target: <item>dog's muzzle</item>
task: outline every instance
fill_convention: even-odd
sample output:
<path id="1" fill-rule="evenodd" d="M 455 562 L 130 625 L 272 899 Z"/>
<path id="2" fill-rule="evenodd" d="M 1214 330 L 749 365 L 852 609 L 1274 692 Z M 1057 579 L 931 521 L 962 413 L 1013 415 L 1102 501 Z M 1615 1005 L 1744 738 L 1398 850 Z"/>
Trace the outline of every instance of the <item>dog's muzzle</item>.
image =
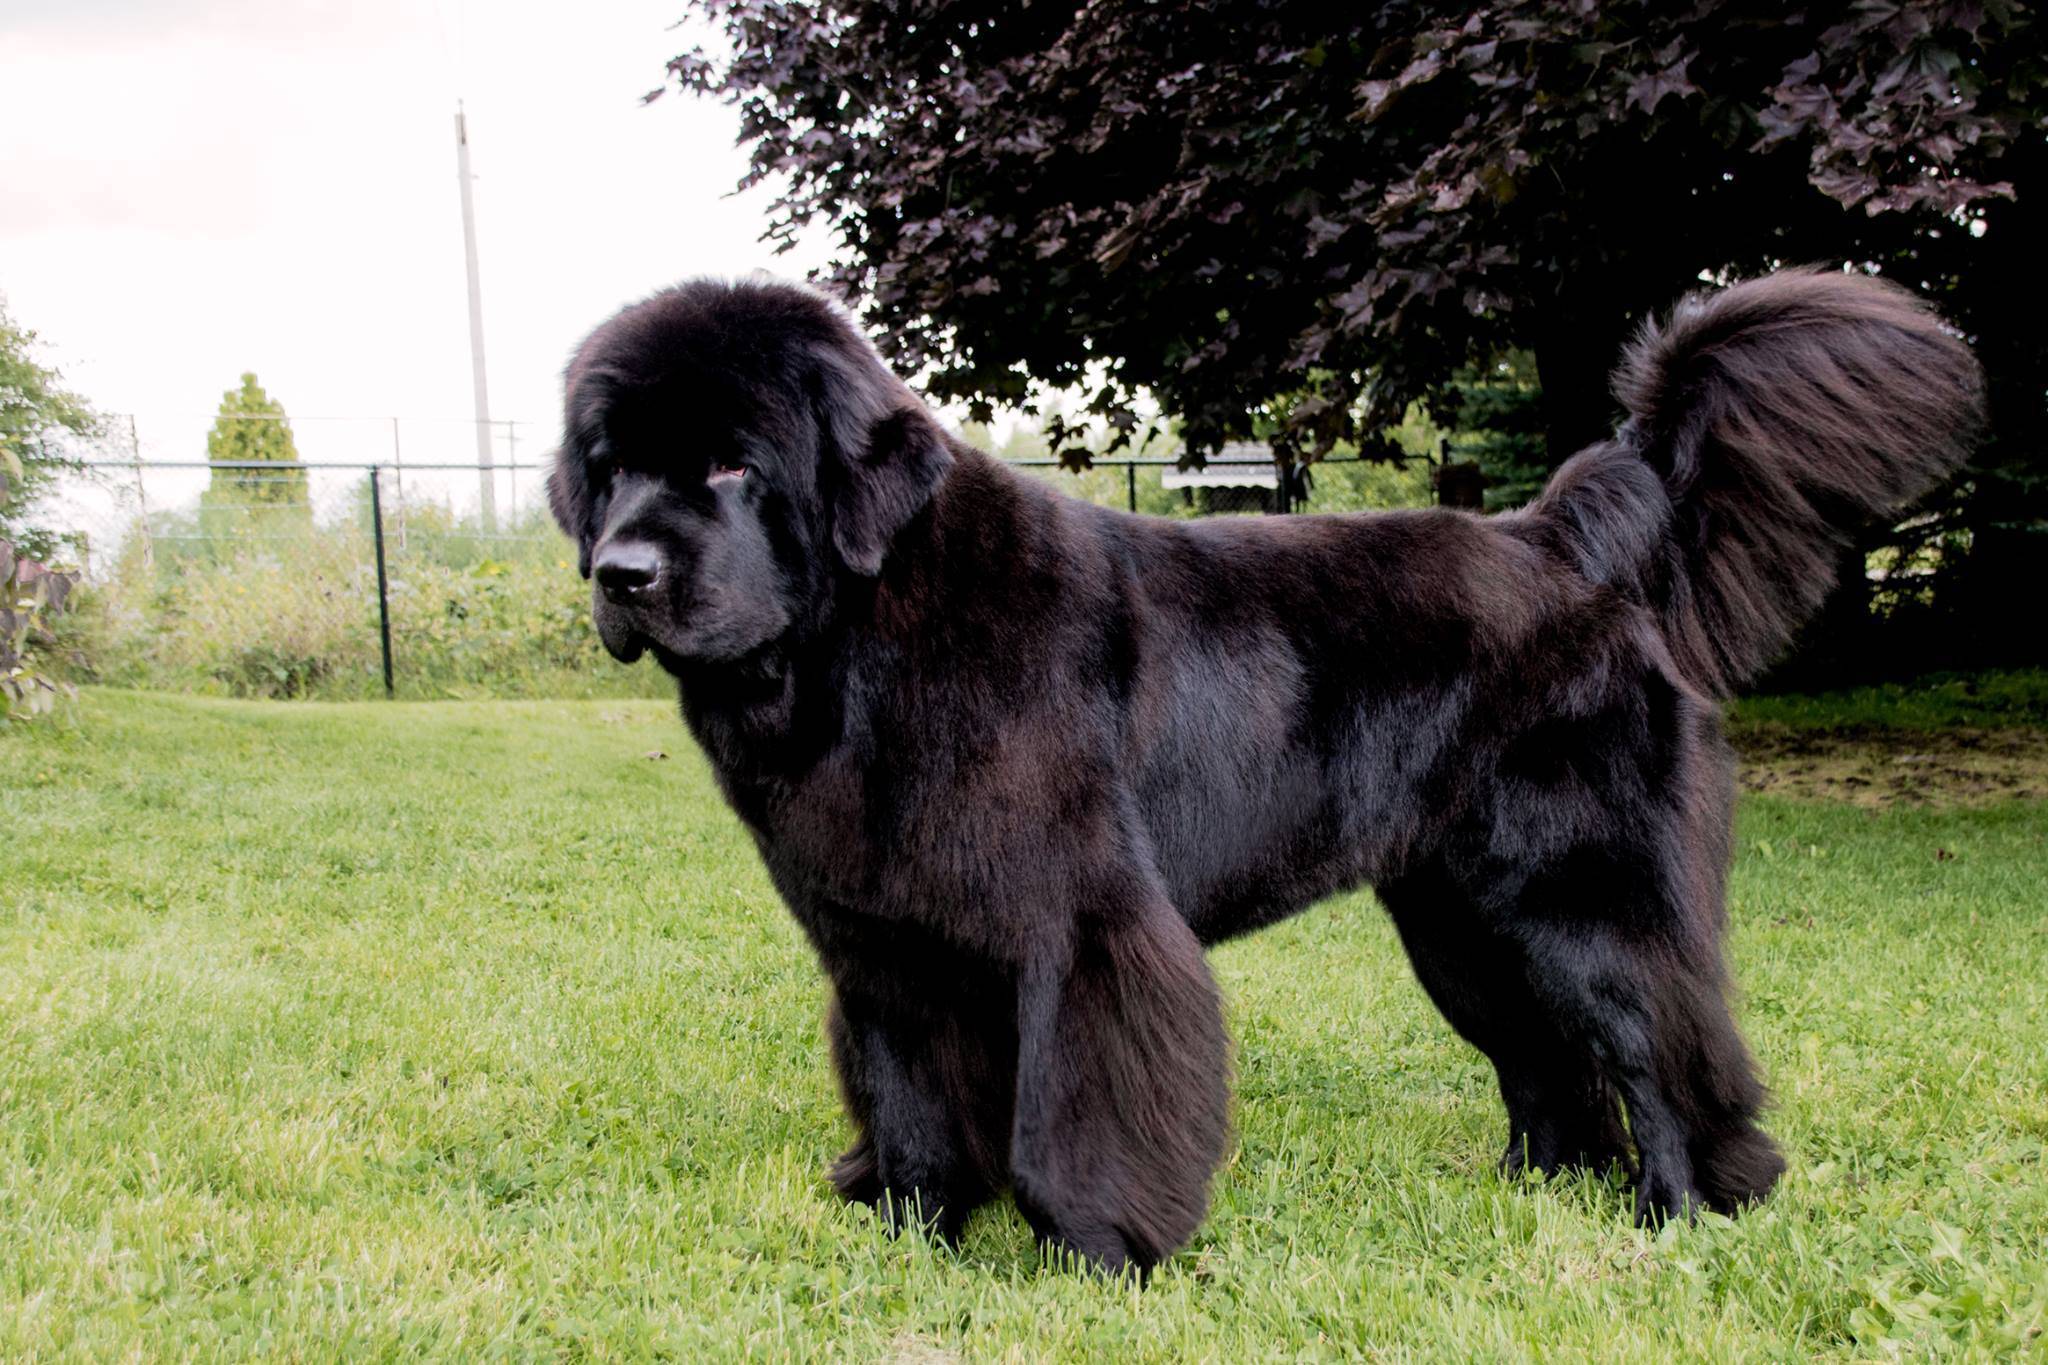
<path id="1" fill-rule="evenodd" d="M 598 547 L 593 556 L 592 574 L 604 596 L 616 605 L 624 607 L 637 606 L 651 599 L 660 586 L 663 575 L 662 557 L 654 546 L 644 541 L 610 541 Z"/>

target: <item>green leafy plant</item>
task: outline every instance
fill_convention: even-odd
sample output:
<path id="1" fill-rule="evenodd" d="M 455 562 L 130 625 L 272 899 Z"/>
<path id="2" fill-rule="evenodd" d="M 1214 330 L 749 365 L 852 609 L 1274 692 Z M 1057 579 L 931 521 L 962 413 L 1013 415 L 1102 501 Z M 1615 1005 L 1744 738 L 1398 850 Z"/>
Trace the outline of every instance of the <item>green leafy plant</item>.
<path id="1" fill-rule="evenodd" d="M 60 700 L 76 695 L 69 683 L 52 677 L 40 655 L 52 641 L 45 625 L 45 614 L 62 610 L 76 581 L 71 575 L 54 571 L 19 555 L 13 542 L 0 538 L 0 720 L 18 720 L 50 713 Z M 0 442 L 0 504 L 4 504 L 25 473 L 23 463 L 10 446 Z"/>
<path id="2" fill-rule="evenodd" d="M 77 472 L 81 466 L 74 452 L 75 441 L 98 434 L 101 419 L 83 399 L 66 388 L 60 372 L 38 359 L 38 334 L 16 323 L 0 298 L 0 445 L 11 452 L 0 494 L 0 539 L 12 543 L 17 553 L 45 562 L 57 557 L 66 539 L 33 516 L 41 495 L 58 475 Z"/>

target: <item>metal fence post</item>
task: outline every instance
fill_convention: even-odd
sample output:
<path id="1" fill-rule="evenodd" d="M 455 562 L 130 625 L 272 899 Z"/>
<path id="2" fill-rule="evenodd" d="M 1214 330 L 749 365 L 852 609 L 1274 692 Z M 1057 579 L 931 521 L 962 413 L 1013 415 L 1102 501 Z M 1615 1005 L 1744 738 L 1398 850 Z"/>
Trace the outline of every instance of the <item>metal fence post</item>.
<path id="1" fill-rule="evenodd" d="M 374 465 L 369 472 L 372 516 L 376 563 L 382 672 L 387 699 L 394 695 L 385 547 L 380 488 L 380 469 Z"/>
<path id="2" fill-rule="evenodd" d="M 1135 513 L 1138 509 L 1136 471 L 1136 464 L 1134 460 L 1126 463 L 1129 512 Z"/>

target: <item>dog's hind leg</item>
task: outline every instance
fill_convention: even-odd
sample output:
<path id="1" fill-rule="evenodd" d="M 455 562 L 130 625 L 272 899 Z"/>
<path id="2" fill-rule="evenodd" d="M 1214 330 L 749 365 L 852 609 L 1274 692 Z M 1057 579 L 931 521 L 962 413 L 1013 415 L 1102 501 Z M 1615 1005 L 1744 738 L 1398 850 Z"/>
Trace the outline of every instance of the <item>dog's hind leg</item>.
<path id="1" fill-rule="evenodd" d="M 1767 1192 L 1784 1165 L 1772 1142 L 1754 1123 L 1764 1092 L 1723 1000 L 1718 956 L 1606 922 L 1532 917 L 1519 926 L 1530 946 L 1533 983 L 1562 1026 L 1582 1037 L 1625 1100 L 1640 1163 L 1636 1203 L 1638 1219 L 1687 1215 L 1697 1205 L 1730 1213 Z"/>
<path id="2" fill-rule="evenodd" d="M 1205 1211 L 1209 1179 L 1221 1157 L 1227 1131 L 1227 1047 L 1218 996 L 1195 935 L 1156 889 L 1139 885 L 1102 892 L 1077 909 L 1059 941 L 1040 945 L 1019 986 L 1018 1007 L 1020 1049 L 1011 1160 L 1017 1204 L 1044 1243 L 1079 1254 L 1112 1273 L 1131 1267 L 1143 1272 L 1183 1244 L 1197 1229 Z"/>
<path id="3" fill-rule="evenodd" d="M 1560 1029 L 1531 986 L 1523 945 L 1482 921 L 1462 895 L 1441 876 L 1417 874 L 1379 888 L 1419 980 L 1452 1027 L 1493 1063 L 1509 1121 L 1509 1137 L 1500 1165 L 1508 1175 L 1530 1168 L 1550 1175 L 1569 1168 L 1601 1172 L 1614 1165 L 1630 1166 L 1629 1146 L 1613 1090 L 1583 1042 Z"/>
<path id="4" fill-rule="evenodd" d="M 920 1224 L 948 1241 L 956 1240 L 973 1210 L 988 1199 L 1004 1180 L 1015 1060 L 1015 1037 L 1006 1010 L 972 1014 L 911 1012 L 842 990 L 834 998 L 827 1028 L 843 1097 L 860 1133 L 854 1145 L 834 1164 L 829 1177 L 844 1199 L 876 1206 L 894 1228 Z"/>
<path id="5" fill-rule="evenodd" d="M 1727 1007 L 1717 952 L 1704 967 L 1675 976 L 1663 990 L 1660 1068 L 1667 1090 L 1676 1097 L 1688 1131 L 1688 1149 L 1696 1182 L 1709 1209 L 1730 1214 L 1767 1195 L 1786 1164 L 1772 1140 L 1754 1122 L 1767 1093 Z"/>

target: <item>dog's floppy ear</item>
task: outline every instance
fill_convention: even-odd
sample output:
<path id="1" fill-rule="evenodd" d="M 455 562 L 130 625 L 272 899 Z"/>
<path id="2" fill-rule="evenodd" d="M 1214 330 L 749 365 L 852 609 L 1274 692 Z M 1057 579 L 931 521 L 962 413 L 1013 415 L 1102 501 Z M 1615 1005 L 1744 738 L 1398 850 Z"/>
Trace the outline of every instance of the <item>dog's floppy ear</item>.
<path id="1" fill-rule="evenodd" d="M 848 355 L 835 346 L 823 358 L 820 401 L 823 430 L 830 445 L 827 491 L 832 538 L 840 558 L 855 574 L 877 576 L 892 540 L 926 504 L 954 460 L 943 433 L 930 413 L 871 353 Z"/>
<path id="2" fill-rule="evenodd" d="M 934 419 L 918 405 L 910 404 L 887 413 L 870 427 L 865 448 L 849 458 L 844 483 L 833 508 L 833 539 L 842 559 L 854 572 L 871 577 L 879 574 L 884 556 L 897 533 L 923 508 L 951 464 L 953 458 Z"/>
<path id="3" fill-rule="evenodd" d="M 578 546 L 578 569 L 583 578 L 589 579 L 595 535 L 595 495 L 588 472 L 605 441 L 603 413 L 609 395 L 603 374 L 594 373 L 589 357 L 603 329 L 585 340 L 565 374 L 564 437 L 546 481 L 547 502 L 558 525 Z"/>
<path id="4" fill-rule="evenodd" d="M 563 532 L 578 543 L 578 572 L 586 579 L 590 578 L 593 538 L 590 523 L 591 501 L 584 456 L 574 442 L 568 442 L 554 454 L 552 468 L 546 479 L 546 491 L 549 508 Z"/>

